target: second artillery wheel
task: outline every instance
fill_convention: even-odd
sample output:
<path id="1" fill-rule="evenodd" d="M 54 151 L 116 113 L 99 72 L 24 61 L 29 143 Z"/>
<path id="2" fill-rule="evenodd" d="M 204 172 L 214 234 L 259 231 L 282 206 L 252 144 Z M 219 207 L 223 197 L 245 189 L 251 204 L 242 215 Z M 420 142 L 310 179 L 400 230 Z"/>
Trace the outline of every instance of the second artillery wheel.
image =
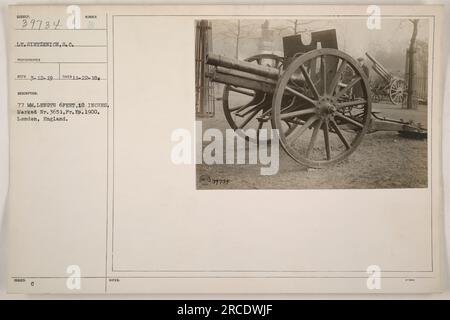
<path id="1" fill-rule="evenodd" d="M 271 129 L 270 120 L 270 115 L 272 99 L 272 95 L 261 91 L 256 91 L 230 85 L 224 86 L 222 101 L 224 114 L 231 128 L 235 130 L 241 129 L 243 130 L 250 129 L 254 129 L 259 133 L 262 129 Z M 283 64 L 283 58 L 274 54 L 259 54 L 246 59 L 245 61 L 254 63 L 260 65 L 265 65 L 279 69 L 281 69 Z"/>
<path id="2" fill-rule="evenodd" d="M 391 102 L 396 105 L 401 104 L 406 100 L 407 94 L 406 82 L 402 79 L 399 79 L 399 78 L 392 81 L 389 87 L 389 97 Z"/>
<path id="3" fill-rule="evenodd" d="M 285 151 L 296 161 L 308 167 L 322 167 L 334 164 L 348 157 L 358 147 L 370 125 L 371 115 L 371 105 L 370 88 L 366 75 L 358 63 L 350 56 L 336 49 L 317 49 L 295 58 L 285 70 L 278 82 L 273 99 L 272 114 L 272 127 L 279 130 L 280 142 Z M 288 111 L 284 111 L 282 101 L 290 96 L 296 97 L 298 102 Z M 291 121 L 297 124 L 294 130 L 287 135 L 282 128 L 282 122 Z"/>

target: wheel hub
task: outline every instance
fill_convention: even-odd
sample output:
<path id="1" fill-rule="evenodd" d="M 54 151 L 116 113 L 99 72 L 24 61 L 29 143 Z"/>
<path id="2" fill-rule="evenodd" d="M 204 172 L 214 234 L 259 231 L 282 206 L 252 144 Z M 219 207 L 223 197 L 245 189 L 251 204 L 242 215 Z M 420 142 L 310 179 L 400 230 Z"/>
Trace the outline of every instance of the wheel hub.
<path id="1" fill-rule="evenodd" d="M 327 96 L 325 96 L 320 98 L 316 106 L 318 115 L 324 118 L 327 117 L 332 114 L 336 111 L 336 108 L 333 102 L 334 102 L 332 98 Z"/>

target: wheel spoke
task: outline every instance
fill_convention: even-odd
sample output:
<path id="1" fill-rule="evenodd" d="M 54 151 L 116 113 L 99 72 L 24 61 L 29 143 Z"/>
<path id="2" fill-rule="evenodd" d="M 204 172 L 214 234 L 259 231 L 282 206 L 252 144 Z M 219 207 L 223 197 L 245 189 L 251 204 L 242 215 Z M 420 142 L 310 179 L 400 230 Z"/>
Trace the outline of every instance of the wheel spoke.
<path id="1" fill-rule="evenodd" d="M 259 107 L 255 108 L 255 109 L 238 127 L 238 129 L 243 129 L 256 115 L 264 106 L 265 105 L 260 105 Z"/>
<path id="2" fill-rule="evenodd" d="M 251 108 L 242 113 L 236 112 L 236 116 L 244 117 L 245 116 L 251 113 L 256 110 L 260 110 L 262 105 L 262 103 L 256 105 L 254 105 L 253 108 Z M 268 103 L 264 104 L 265 105 Z"/>
<path id="3" fill-rule="evenodd" d="M 266 99 L 266 94 L 264 94 L 263 99 L 262 97 L 261 101 L 254 105 L 252 106 L 254 107 L 241 114 L 237 114 L 244 110 L 240 110 L 236 112 L 236 115 L 242 117 L 252 112 L 257 109 L 259 110 L 260 108 L 265 106 L 268 105 L 268 101 Z"/>
<path id="4" fill-rule="evenodd" d="M 338 92 L 335 97 L 337 99 L 339 98 L 346 93 L 357 83 L 363 79 L 360 77 L 356 77 L 358 78 L 353 79 L 346 87 Z"/>
<path id="5" fill-rule="evenodd" d="M 280 115 L 280 119 L 283 120 L 303 115 L 314 113 L 316 112 L 316 109 L 314 108 L 309 108 L 307 109 L 306 109 L 295 111 L 289 113 L 285 113 Z"/>
<path id="6" fill-rule="evenodd" d="M 251 106 L 253 106 L 259 104 L 259 102 L 257 103 L 255 103 L 255 99 L 252 99 L 251 101 L 246 104 L 242 105 L 241 105 L 234 107 L 228 109 L 231 113 L 236 111 L 238 112 L 242 111 Z"/>
<path id="7" fill-rule="evenodd" d="M 315 58 L 311 59 L 309 64 L 310 66 L 310 72 L 313 81 L 317 81 L 318 79 L 316 70 L 317 64 L 317 60 L 318 59 Z"/>
<path id="8" fill-rule="evenodd" d="M 342 133 L 335 120 L 333 118 L 331 121 L 331 125 L 332 125 L 336 133 L 342 142 L 345 146 L 347 150 L 350 149 L 350 145 L 347 141 L 343 134 Z"/>
<path id="9" fill-rule="evenodd" d="M 317 100 L 319 99 L 319 95 L 318 91 L 311 78 L 308 72 L 304 66 L 303 64 L 300 68 L 303 75 L 308 85 L 312 91 L 313 94 L 315 99 Z"/>
<path id="10" fill-rule="evenodd" d="M 321 125 L 322 127 L 323 120 L 320 120 L 315 126 L 312 134 L 311 139 L 309 143 L 308 148 L 306 152 L 306 157 L 308 158 L 311 152 L 318 137 L 318 135 Z"/>
<path id="11" fill-rule="evenodd" d="M 257 130 L 257 142 L 259 142 L 260 135 L 260 131 L 261 131 L 264 124 L 264 122 L 263 121 L 259 121 L 258 127 Z"/>
<path id="12" fill-rule="evenodd" d="M 283 111 L 287 110 L 293 106 L 294 106 L 295 100 L 297 98 L 293 97 L 292 101 L 289 104 L 289 105 L 283 107 L 282 105 L 281 112 L 282 114 L 283 112 Z"/>
<path id="13" fill-rule="evenodd" d="M 330 160 L 331 158 L 331 152 L 329 138 L 329 133 L 328 120 L 325 120 L 325 122 L 323 126 L 324 142 L 325 142 L 326 156 L 327 160 Z"/>
<path id="14" fill-rule="evenodd" d="M 362 129 L 363 127 L 364 129 L 364 125 L 359 122 L 340 113 L 338 113 L 337 112 L 336 117 L 342 118 L 341 119 L 346 121 Z"/>
<path id="15" fill-rule="evenodd" d="M 325 95 L 327 91 L 327 67 L 326 63 L 325 56 L 321 56 L 321 60 L 322 78 L 323 87 L 322 89 L 323 95 Z"/>
<path id="16" fill-rule="evenodd" d="M 296 139 L 306 131 L 314 122 L 318 120 L 318 117 L 314 115 L 315 116 L 310 117 L 302 126 L 297 126 L 294 131 L 290 133 L 290 134 L 287 138 L 292 141 Z"/>
<path id="17" fill-rule="evenodd" d="M 290 124 L 290 126 L 288 122 L 287 121 L 288 128 L 285 133 L 286 138 L 287 137 L 297 128 L 298 124 Z"/>
<path id="18" fill-rule="evenodd" d="M 286 90 L 295 95 L 313 104 L 315 103 L 315 101 L 306 96 L 299 92 L 288 86 L 286 86 Z"/>
<path id="19" fill-rule="evenodd" d="M 334 76 L 330 84 L 329 89 L 329 94 L 333 94 L 340 79 L 347 66 L 347 62 L 344 60 L 342 60 L 342 62 L 338 70 Z"/>

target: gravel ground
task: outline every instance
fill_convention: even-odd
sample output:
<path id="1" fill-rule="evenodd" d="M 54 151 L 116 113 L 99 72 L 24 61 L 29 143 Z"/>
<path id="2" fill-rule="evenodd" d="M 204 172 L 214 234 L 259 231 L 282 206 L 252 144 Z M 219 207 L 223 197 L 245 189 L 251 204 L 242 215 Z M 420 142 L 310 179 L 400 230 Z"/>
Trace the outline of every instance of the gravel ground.
<path id="1" fill-rule="evenodd" d="M 278 174 L 270 176 L 260 176 L 260 165 L 197 165 L 197 189 L 331 189 L 340 188 L 344 189 L 355 188 L 422 188 L 427 187 L 427 141 L 404 138 L 399 136 L 397 132 L 375 132 L 365 136 L 362 142 L 355 152 L 342 162 L 333 166 L 322 169 L 313 169 L 304 167 L 293 160 L 280 148 L 280 165 Z M 419 106 L 419 110 L 406 110 L 390 104 L 373 104 L 373 111 L 380 111 L 379 115 L 395 119 L 413 120 L 426 126 L 427 121 L 426 106 Z M 216 106 L 216 114 L 213 118 L 203 119 L 203 129 L 212 128 L 217 128 L 224 132 L 229 126 L 224 118 L 220 102 Z"/>

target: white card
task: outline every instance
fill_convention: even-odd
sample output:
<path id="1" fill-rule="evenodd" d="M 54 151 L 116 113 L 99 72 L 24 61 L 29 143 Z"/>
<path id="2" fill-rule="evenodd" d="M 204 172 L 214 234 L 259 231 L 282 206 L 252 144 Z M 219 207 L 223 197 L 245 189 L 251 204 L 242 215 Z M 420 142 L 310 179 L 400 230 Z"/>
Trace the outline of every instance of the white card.
<path id="1" fill-rule="evenodd" d="M 9 204 L 11 244 L 10 249 L 9 292 L 20 293 L 425 293 L 441 291 L 442 215 L 441 154 L 442 74 L 442 7 L 433 6 L 11 6 L 9 12 L 9 47 L 10 183 Z"/>

